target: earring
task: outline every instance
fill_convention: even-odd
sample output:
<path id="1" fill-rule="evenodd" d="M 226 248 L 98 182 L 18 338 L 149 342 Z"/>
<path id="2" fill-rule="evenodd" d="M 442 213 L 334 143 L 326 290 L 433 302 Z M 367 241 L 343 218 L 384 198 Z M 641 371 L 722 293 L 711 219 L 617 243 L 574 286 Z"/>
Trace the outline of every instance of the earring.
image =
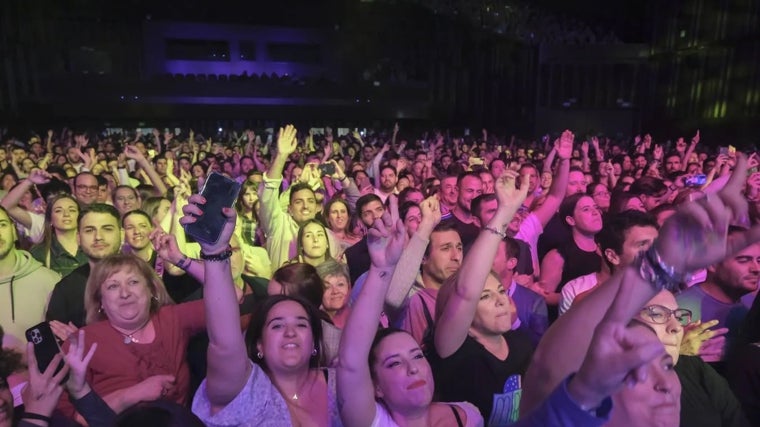
<path id="1" fill-rule="evenodd" d="M 258 359 L 263 359 L 264 356 L 262 352 L 260 350 L 256 355 Z"/>
<path id="2" fill-rule="evenodd" d="M 157 302 L 158 302 L 158 297 L 154 295 L 153 294 L 152 299 Z"/>
<path id="3" fill-rule="evenodd" d="M 312 357 L 313 357 L 317 356 L 318 352 L 318 349 L 315 347 L 312 352 Z"/>
<path id="4" fill-rule="evenodd" d="M 103 312 L 103 308 L 102 306 L 98 309 L 98 313 L 102 313 Z"/>

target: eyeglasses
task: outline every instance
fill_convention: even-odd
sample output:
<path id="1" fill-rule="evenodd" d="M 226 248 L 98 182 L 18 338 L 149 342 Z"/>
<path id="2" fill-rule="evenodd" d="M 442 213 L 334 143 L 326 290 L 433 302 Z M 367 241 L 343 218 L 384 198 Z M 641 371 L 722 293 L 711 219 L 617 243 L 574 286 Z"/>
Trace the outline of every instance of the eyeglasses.
<path id="1" fill-rule="evenodd" d="M 689 310 L 680 308 L 675 310 L 671 310 L 666 307 L 659 305 L 653 305 L 643 308 L 640 315 L 647 318 L 656 324 L 666 324 L 672 315 L 683 327 L 687 325 L 691 322 L 692 316 L 692 312 Z"/>
<path id="2" fill-rule="evenodd" d="M 593 196 L 596 197 L 610 197 L 611 193 L 607 191 L 601 191 L 599 192 L 593 193 Z"/>

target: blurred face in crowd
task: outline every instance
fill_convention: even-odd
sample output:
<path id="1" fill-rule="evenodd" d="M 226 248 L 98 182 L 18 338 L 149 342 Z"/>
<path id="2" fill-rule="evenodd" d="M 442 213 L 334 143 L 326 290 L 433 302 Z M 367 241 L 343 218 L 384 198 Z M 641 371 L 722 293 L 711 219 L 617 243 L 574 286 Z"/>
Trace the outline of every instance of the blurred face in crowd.
<path id="1" fill-rule="evenodd" d="M 494 179 L 490 172 L 484 171 L 479 174 L 483 185 L 483 194 L 489 194 L 494 193 Z"/>
<path id="2" fill-rule="evenodd" d="M 51 211 L 51 224 L 54 229 L 60 231 L 67 231 L 76 230 L 77 226 L 77 219 L 79 211 L 78 204 L 72 199 L 64 197 L 55 201 Z"/>
<path id="3" fill-rule="evenodd" d="M 12 174 L 8 173 L 3 176 L 2 181 L 2 188 L 6 191 L 10 191 L 11 188 L 16 185 L 16 180 L 14 176 Z"/>
<path id="4" fill-rule="evenodd" d="M 579 193 L 585 193 L 587 186 L 585 176 L 582 172 L 575 170 L 569 172 L 567 188 L 566 192 L 566 196 Z"/>
<path id="5" fill-rule="evenodd" d="M 0 259 L 6 259 L 9 253 L 13 250 L 16 239 L 16 230 L 13 222 L 4 210 L 0 210 Z"/>
<path id="6" fill-rule="evenodd" d="M 302 255 L 308 259 L 317 260 L 324 260 L 328 251 L 328 243 L 326 230 L 322 225 L 314 222 L 312 222 L 304 226 L 301 244 L 303 251 Z"/>
<path id="7" fill-rule="evenodd" d="M 371 227 L 375 220 L 381 218 L 385 211 L 385 209 L 381 201 L 373 200 L 363 206 L 359 214 L 362 222 L 366 227 Z"/>
<path id="8" fill-rule="evenodd" d="M 180 169 L 185 171 L 188 172 L 191 170 L 191 165 L 190 160 L 184 157 L 180 157 L 179 162 L 178 160 Z"/>
<path id="9" fill-rule="evenodd" d="M 608 426 L 617 427 L 667 427 L 678 426 L 680 422 L 680 407 L 681 385 L 674 367 L 675 363 L 669 353 L 664 353 L 642 367 L 646 375 L 645 380 L 630 387 L 622 387 L 612 398 L 614 408 Z M 647 326 L 634 324 L 628 328 L 644 328 L 643 333 L 653 334 Z"/>
<path id="10" fill-rule="evenodd" d="M 709 268 L 710 278 L 728 295 L 738 300 L 742 296 L 748 293 L 753 292 L 758 288 L 758 279 L 760 279 L 760 244 L 753 244 L 736 254 Z"/>
<path id="11" fill-rule="evenodd" d="M 387 193 L 393 192 L 397 183 L 397 176 L 395 171 L 391 168 L 386 167 L 381 170 L 380 183 L 381 190 Z"/>
<path id="12" fill-rule="evenodd" d="M 12 158 L 14 163 L 16 164 L 20 164 L 27 156 L 27 151 L 22 148 L 14 148 L 12 151 Z"/>
<path id="13" fill-rule="evenodd" d="M 403 332 L 396 332 L 385 337 L 372 350 L 375 356 L 373 364 L 370 368 L 374 374 L 375 396 L 383 401 L 385 405 L 393 410 L 403 410 L 407 408 L 414 408 L 427 407 L 433 399 L 434 385 L 432 370 L 419 345 L 409 333 Z"/>
<path id="14" fill-rule="evenodd" d="M 137 251 L 144 249 L 151 244 L 149 236 L 153 229 L 150 219 L 142 214 L 136 213 L 128 216 L 123 220 L 125 240 L 128 245 L 133 249 Z"/>
<path id="15" fill-rule="evenodd" d="M 349 217 L 348 210 L 345 204 L 341 202 L 335 202 L 330 205 L 327 222 L 331 229 L 335 231 L 343 231 L 347 229 L 349 222 Z"/>
<path id="16" fill-rule="evenodd" d="M 460 182 L 457 204 L 458 204 L 459 208 L 468 213 L 471 211 L 471 200 L 483 193 L 483 184 L 479 177 L 470 175 L 466 175 Z"/>
<path id="17" fill-rule="evenodd" d="M 594 234 L 600 231 L 602 227 L 602 220 L 601 213 L 593 198 L 587 196 L 581 198 L 576 205 L 572 216 L 565 219 L 569 225 L 582 233 L 589 234 Z"/>
<path id="18" fill-rule="evenodd" d="M 452 157 L 448 155 L 445 155 L 441 157 L 441 162 L 442 170 L 445 171 L 446 171 L 451 164 L 452 162 Z"/>
<path id="19" fill-rule="evenodd" d="M 67 159 L 69 163 L 75 164 L 81 161 L 78 151 L 75 147 L 71 147 L 67 149 L 66 154 Z"/>
<path id="20" fill-rule="evenodd" d="M 593 199 L 599 208 L 604 212 L 608 210 L 610 206 L 610 197 L 611 195 L 607 187 L 603 184 L 596 184 L 594 188 Z"/>
<path id="21" fill-rule="evenodd" d="M 631 157 L 626 155 L 623 158 L 621 166 L 622 171 L 631 171 L 633 168 L 633 163 Z"/>
<path id="22" fill-rule="evenodd" d="M 529 181 L 529 185 L 528 190 L 529 194 L 533 194 L 538 186 L 538 172 L 536 168 L 532 166 L 524 166 L 520 168 L 520 175 L 528 175 Z"/>
<path id="23" fill-rule="evenodd" d="M 86 205 L 95 203 L 98 196 L 99 185 L 95 176 L 88 173 L 77 176 L 74 183 L 74 195 L 79 202 Z"/>
<path id="24" fill-rule="evenodd" d="M 36 166 L 34 161 L 27 157 L 23 159 L 21 163 L 21 167 L 24 172 L 28 173 Z"/>
<path id="25" fill-rule="evenodd" d="M 241 173 L 245 175 L 246 174 L 255 167 L 254 166 L 253 160 L 247 157 L 245 157 L 240 160 L 240 163 Z"/>
<path id="26" fill-rule="evenodd" d="M 192 173 L 193 177 L 197 179 L 203 177 L 204 177 L 204 172 L 202 166 L 198 165 L 194 165 L 193 167 L 192 165 Z"/>
<path id="27" fill-rule="evenodd" d="M 477 337 L 501 335 L 507 332 L 511 329 L 516 312 L 516 307 L 504 288 L 499 279 L 489 273 L 484 288 L 482 291 L 470 329 L 470 335 Z"/>
<path id="28" fill-rule="evenodd" d="M 159 203 L 158 207 L 155 212 L 153 219 L 159 223 L 163 221 L 165 217 L 169 212 L 171 207 L 171 202 L 167 199 L 162 199 Z"/>
<path id="29" fill-rule="evenodd" d="M 83 251 L 91 260 L 96 261 L 118 252 L 121 242 L 121 230 L 117 219 L 108 213 L 89 212 L 80 220 L 77 236 L 77 242 Z"/>
<path id="30" fill-rule="evenodd" d="M 7 152 L 5 148 L 3 147 L 4 148 L 0 148 L 0 161 L 5 161 L 7 158 Z"/>
<path id="31" fill-rule="evenodd" d="M 255 203 L 258 198 L 257 191 L 253 188 L 247 187 L 244 192 L 241 196 L 241 200 L 243 208 L 247 210 L 253 210 Z"/>
<path id="32" fill-rule="evenodd" d="M 298 224 L 302 224 L 309 220 L 314 218 L 317 213 L 317 202 L 315 194 L 311 189 L 302 189 L 291 195 L 291 201 L 288 207 L 288 211 L 291 215 L 294 221 Z"/>
<path id="33" fill-rule="evenodd" d="M 656 195 L 649 196 L 645 195 L 641 195 L 640 198 L 646 210 L 650 211 L 654 209 L 667 201 L 669 195 L 667 189 L 662 192 Z"/>
<path id="34" fill-rule="evenodd" d="M 681 161 L 680 156 L 676 155 L 671 155 L 666 158 L 665 163 L 665 171 L 668 173 L 676 172 L 681 170 L 682 165 Z"/>
<path id="35" fill-rule="evenodd" d="M 14 416 L 14 400 L 8 383 L 6 378 L 0 377 L 0 427 L 12 427 L 12 424 Z"/>
<path id="36" fill-rule="evenodd" d="M 329 313 L 334 313 L 346 306 L 350 293 L 349 281 L 347 277 L 343 275 L 330 275 L 325 277 L 323 281 L 325 288 L 322 301 L 323 308 Z"/>
<path id="37" fill-rule="evenodd" d="M 167 173 L 168 161 L 164 158 L 160 158 L 156 160 L 155 165 L 156 172 L 160 175 L 166 175 Z"/>
<path id="38" fill-rule="evenodd" d="M 133 188 L 120 187 L 115 190 L 114 199 L 113 201 L 115 206 L 121 215 L 136 209 L 139 207 L 139 201 L 137 195 L 137 193 Z"/>
<path id="39" fill-rule="evenodd" d="M 422 217 L 420 208 L 416 206 L 411 206 L 407 212 L 405 218 L 403 218 L 404 225 L 410 238 L 417 230 L 421 221 Z"/>
<path id="40" fill-rule="evenodd" d="M 451 206 L 455 206 L 458 198 L 457 177 L 447 176 L 441 180 L 441 190 L 442 200 L 446 205 Z"/>
<path id="41" fill-rule="evenodd" d="M 503 174 L 506 169 L 506 164 L 501 160 L 495 160 L 492 162 L 491 169 L 492 175 L 496 178 L 500 177 Z"/>
<path id="42" fill-rule="evenodd" d="M 646 166 L 647 162 L 646 157 L 642 155 L 640 155 L 635 158 L 634 163 L 635 168 L 639 169 L 643 169 Z"/>
<path id="43" fill-rule="evenodd" d="M 441 231 L 435 231 L 430 235 L 429 252 L 423 259 L 422 266 L 423 274 L 431 278 L 439 285 L 458 270 L 461 265 L 462 260 L 463 246 L 458 232 L 454 230 L 443 230 Z"/>

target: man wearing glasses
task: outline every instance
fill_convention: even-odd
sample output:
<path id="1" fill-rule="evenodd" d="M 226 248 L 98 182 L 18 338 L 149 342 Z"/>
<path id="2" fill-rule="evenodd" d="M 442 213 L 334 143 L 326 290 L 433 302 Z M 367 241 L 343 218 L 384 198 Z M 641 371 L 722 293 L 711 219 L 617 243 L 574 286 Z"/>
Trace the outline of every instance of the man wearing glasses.
<path id="1" fill-rule="evenodd" d="M 76 175 L 73 181 L 73 195 L 81 205 L 86 206 L 96 202 L 98 195 L 98 183 L 95 175 L 89 172 L 81 172 Z"/>

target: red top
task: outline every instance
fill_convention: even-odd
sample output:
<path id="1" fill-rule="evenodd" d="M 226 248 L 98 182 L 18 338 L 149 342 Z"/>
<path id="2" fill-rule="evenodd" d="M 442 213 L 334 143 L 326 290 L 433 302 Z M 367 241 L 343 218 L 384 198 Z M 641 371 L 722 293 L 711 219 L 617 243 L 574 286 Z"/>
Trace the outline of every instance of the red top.
<path id="1" fill-rule="evenodd" d="M 155 331 L 155 340 L 150 343 L 124 343 L 124 336 L 113 328 L 108 321 L 101 321 L 84 327 L 86 334 L 86 351 L 93 342 L 98 342 L 98 347 L 88 369 L 87 380 L 93 390 L 102 397 L 119 390 L 133 386 L 154 375 L 175 375 L 176 385 L 165 398 L 185 406 L 189 397 L 190 377 L 186 356 L 188 343 L 191 337 L 205 329 L 205 311 L 202 299 L 182 304 L 164 306 L 151 318 Z M 68 394 L 64 393 L 61 397 L 58 407 L 64 415 L 74 417 L 75 411 L 68 399 Z M 68 351 L 68 344 L 64 344 L 64 351 Z"/>

